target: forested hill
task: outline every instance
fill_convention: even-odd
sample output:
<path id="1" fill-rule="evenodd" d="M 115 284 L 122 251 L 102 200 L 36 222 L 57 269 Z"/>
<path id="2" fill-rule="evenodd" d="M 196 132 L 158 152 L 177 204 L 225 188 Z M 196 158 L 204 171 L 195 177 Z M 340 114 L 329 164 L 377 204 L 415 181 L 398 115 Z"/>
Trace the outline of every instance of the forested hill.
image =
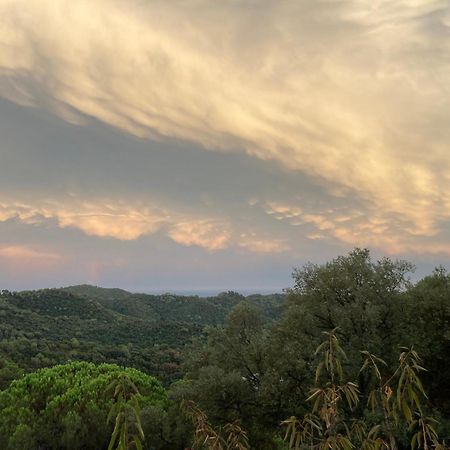
<path id="1" fill-rule="evenodd" d="M 112 362 L 141 369 L 158 376 L 165 382 L 169 382 L 183 375 L 180 365 L 181 351 L 192 339 L 203 335 L 205 326 L 221 325 L 233 307 L 244 301 L 260 308 L 267 321 L 275 320 L 281 315 L 281 307 L 285 298 L 283 294 L 243 296 L 234 292 L 226 292 L 214 297 L 181 296 L 169 294 L 157 295 L 137 294 L 118 289 L 108 289 L 86 285 L 64 288 L 17 292 L 2 291 L 0 297 L 0 386 L 6 383 L 12 375 L 72 360 L 86 360 L 94 362 Z"/>
<path id="2" fill-rule="evenodd" d="M 285 294 L 259 295 L 244 296 L 232 291 L 224 292 L 212 297 L 182 296 L 168 293 L 160 295 L 155 295 L 136 293 L 131 293 L 121 289 L 113 289 L 103 288 L 87 285 L 81 285 L 63 288 L 55 291 L 64 291 L 85 299 L 96 301 L 109 311 L 128 316 L 143 318 L 147 321 L 167 320 L 194 323 L 213 326 L 222 324 L 232 308 L 243 300 L 260 308 L 267 320 L 279 319 L 281 311 L 280 306 L 285 298 Z"/>

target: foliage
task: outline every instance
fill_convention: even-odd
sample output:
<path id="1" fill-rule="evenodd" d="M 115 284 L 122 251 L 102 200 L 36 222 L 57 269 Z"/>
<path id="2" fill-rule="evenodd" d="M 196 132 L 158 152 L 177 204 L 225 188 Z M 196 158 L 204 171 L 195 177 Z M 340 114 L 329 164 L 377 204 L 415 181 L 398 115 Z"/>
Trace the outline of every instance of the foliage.
<path id="1" fill-rule="evenodd" d="M 214 425 L 222 426 L 240 419 L 243 427 L 247 430 L 252 445 L 262 448 L 274 448 L 272 431 L 277 422 L 274 418 L 274 414 L 277 410 L 276 399 L 271 398 L 271 369 L 267 364 L 268 334 L 263 317 L 258 309 L 249 304 L 241 303 L 232 310 L 223 327 L 210 329 L 207 342 L 200 342 L 194 347 L 187 364 L 188 372 L 187 377 L 190 381 L 188 392 L 184 392 L 186 398 L 193 400 L 201 409 L 206 411 Z"/>
<path id="2" fill-rule="evenodd" d="M 398 366 L 398 345 L 402 344 L 417 349 L 424 358 L 424 364 L 431 369 L 421 374 L 430 390 L 430 398 L 424 415 L 440 419 L 435 429 L 443 439 L 450 440 L 450 411 L 445 407 L 450 405 L 450 395 L 448 388 L 450 350 L 450 277 L 441 271 L 413 285 L 408 277 L 413 265 L 403 261 L 394 261 L 388 258 L 373 262 L 367 250 L 356 249 L 345 256 L 341 256 L 323 265 L 309 264 L 294 271 L 294 286 L 289 292 L 283 315 L 279 321 L 267 323 L 256 318 L 246 320 L 246 315 L 258 315 L 242 305 L 233 311 L 223 327 L 209 328 L 207 339 L 194 346 L 186 362 L 187 377 L 190 381 L 188 397 L 195 401 L 217 427 L 238 418 L 248 432 L 252 448 L 276 449 L 277 425 L 288 416 L 305 417 L 310 411 L 308 398 L 312 389 L 317 388 L 315 377 L 315 350 L 321 341 L 323 332 L 339 327 L 339 344 L 348 357 L 341 360 L 342 368 L 348 379 L 358 386 L 360 402 L 354 411 L 361 415 L 374 383 L 367 371 L 361 372 L 361 347 L 371 355 L 380 355 L 385 363 L 379 363 L 380 373 L 393 375 Z M 384 414 L 378 410 L 372 413 L 374 424 Z M 398 431 L 400 441 L 405 439 L 406 430 Z M 252 323 L 256 324 L 251 330 L 241 327 Z M 355 430 L 363 426 L 360 422 L 354 422 Z M 349 405 L 344 410 L 349 415 Z M 309 422 L 305 422 L 306 427 L 313 425 Z"/>
<path id="3" fill-rule="evenodd" d="M 191 418 L 194 424 L 194 431 L 193 450 L 249 450 L 249 445 L 246 431 L 242 428 L 237 420 L 231 423 L 227 423 L 223 428 L 216 431 L 209 422 L 206 415 L 194 402 L 184 400 L 182 403 L 182 408 L 186 415 Z"/>
<path id="4" fill-rule="evenodd" d="M 166 404 L 166 394 L 159 382 L 154 378 L 134 369 L 125 369 L 115 365 L 105 364 L 97 366 L 91 363 L 77 362 L 39 370 L 13 382 L 7 389 L 0 393 L 0 448 L 7 450 L 17 450 L 17 448 L 36 448 L 56 449 L 67 448 L 85 450 L 106 448 L 113 429 L 108 423 L 108 414 L 113 405 L 112 395 L 104 395 L 110 383 L 125 376 L 142 392 L 142 406 L 156 406 L 163 410 Z M 22 447 L 17 447 L 19 440 Z"/>
<path id="5" fill-rule="evenodd" d="M 225 293 L 216 297 L 201 298 L 166 295 L 158 296 L 142 294 L 133 294 L 117 289 L 104 289 L 91 286 L 76 286 L 63 289 L 49 289 L 16 293 L 4 291 L 0 294 L 0 358 L 9 361 L 23 371 L 27 372 L 73 360 L 86 360 L 97 364 L 105 362 L 134 367 L 155 375 L 167 385 L 183 376 L 181 360 L 185 346 L 194 338 L 203 337 L 203 326 L 221 324 L 232 307 L 244 299 L 236 293 Z M 248 301 L 262 307 L 265 317 L 275 318 L 284 296 L 251 296 Z M 12 370 L 0 368 L 0 386 L 6 386 L 11 379 Z"/>
<path id="6" fill-rule="evenodd" d="M 386 258 L 373 262 L 367 249 L 355 249 L 346 256 L 341 256 L 321 266 L 310 264 L 294 271 L 294 287 L 290 290 L 289 304 L 300 310 L 310 323 L 308 332 L 315 336 L 316 344 L 320 341 L 321 332 L 339 328 L 342 344 L 348 355 L 350 361 L 358 361 L 358 350 L 363 348 L 373 353 L 383 353 L 390 363 L 395 363 L 396 347 L 402 340 L 402 329 L 398 324 L 403 313 L 404 293 L 411 286 L 409 275 L 414 266 L 405 261 L 396 261 Z M 358 369 L 357 364 L 353 368 L 353 375 L 356 376 Z"/>
<path id="7" fill-rule="evenodd" d="M 4 389 L 15 379 L 19 378 L 23 375 L 23 371 L 16 363 L 12 361 L 7 358 L 0 359 L 0 390 Z"/>
<path id="8" fill-rule="evenodd" d="M 446 415 L 450 415 L 450 385 L 448 381 L 450 376 L 450 275 L 440 266 L 430 275 L 422 279 L 408 291 L 404 322 L 410 326 L 409 338 L 409 345 L 413 345 L 420 353 L 428 370 L 424 375 L 424 380 L 428 388 L 432 402 Z M 450 431 L 450 422 L 446 427 Z"/>
<path id="9" fill-rule="evenodd" d="M 224 449 L 231 431 L 238 437 L 244 429 L 249 448 L 261 450 L 285 450 L 299 439 L 341 448 L 351 446 L 365 450 L 386 448 L 409 449 L 438 447 L 436 435 L 450 443 L 450 276 L 442 267 L 413 285 L 409 278 L 412 264 L 387 258 L 373 261 L 368 250 L 356 249 L 323 265 L 309 264 L 294 271 L 294 285 L 286 295 L 244 297 L 234 292 L 225 292 L 213 298 L 185 297 L 168 294 L 157 296 L 85 286 L 16 293 L 0 292 L 0 389 L 0 448 L 25 450 L 94 448 L 106 450 L 116 424 L 116 438 L 128 433 L 130 446 L 135 436 L 145 450 L 180 450 L 189 448 L 201 422 L 188 420 L 181 407 L 182 400 L 191 401 L 204 416 L 203 431 L 216 432 Z M 150 400 L 143 384 L 129 375 L 141 395 L 123 380 L 130 395 L 100 395 L 124 370 L 109 368 L 105 373 L 85 371 L 85 382 L 76 381 L 71 370 L 49 369 L 50 382 L 40 375 L 31 374 L 22 378 L 22 374 L 69 360 L 84 360 L 96 363 L 111 362 L 138 368 L 159 378 L 168 388 L 168 400 Z M 289 416 L 296 433 L 293 442 L 284 442 L 280 422 Z M 325 333 L 337 327 L 315 355 Z M 108 411 L 117 421 L 107 422 Z M 404 345 L 399 361 L 399 344 Z"/>
<path id="10" fill-rule="evenodd" d="M 134 448 L 137 450 L 142 450 L 142 441 L 144 438 L 144 432 L 142 428 L 140 405 L 140 394 L 138 389 L 128 374 L 124 372 L 119 375 L 108 387 L 107 391 L 114 391 L 113 397 L 115 401 L 112 406 L 108 416 L 108 420 L 114 419 L 115 424 L 109 445 L 107 450 L 128 450 Z"/>
<path id="11" fill-rule="evenodd" d="M 326 333 L 326 339 L 315 352 L 323 358 L 316 368 L 316 386 L 307 400 L 312 403 L 312 411 L 299 420 L 294 416 L 282 423 L 287 427 L 285 439 L 289 442 L 289 449 L 298 450 L 305 448 L 314 449 L 350 450 L 354 448 L 360 448 L 364 450 L 393 449 L 400 448 L 399 432 L 408 430 L 411 449 L 434 449 L 441 450 L 446 447 L 439 440 L 438 435 L 434 427 L 435 419 L 425 416 L 423 402 L 427 398 L 418 374 L 425 370 L 420 364 L 420 359 L 416 351 L 404 348 L 400 354 L 398 366 L 392 375 L 386 376 L 381 370 L 387 365 L 383 360 L 365 351 L 361 352 L 365 358 L 360 372 L 368 372 L 373 383 L 367 399 L 367 406 L 356 410 L 362 400 L 362 396 L 355 382 L 345 382 L 342 361 L 346 356 L 338 341 L 336 329 Z"/>

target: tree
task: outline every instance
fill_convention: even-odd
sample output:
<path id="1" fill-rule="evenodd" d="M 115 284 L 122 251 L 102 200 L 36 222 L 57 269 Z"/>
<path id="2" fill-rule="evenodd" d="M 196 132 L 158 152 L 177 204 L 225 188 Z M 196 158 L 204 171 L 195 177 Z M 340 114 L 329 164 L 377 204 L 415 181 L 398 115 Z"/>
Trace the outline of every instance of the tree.
<path id="1" fill-rule="evenodd" d="M 139 390 L 142 396 L 141 407 L 154 406 L 164 409 L 166 404 L 166 394 L 159 382 L 154 378 L 136 370 L 108 364 L 97 365 L 83 362 L 74 362 L 33 372 L 15 381 L 5 390 L 0 393 L 0 448 L 7 450 L 16 450 L 20 448 L 72 449 L 95 450 L 107 448 L 113 430 L 107 419 L 114 401 L 113 395 L 106 395 L 107 388 L 116 379 L 125 374 Z"/>
<path id="2" fill-rule="evenodd" d="M 7 358 L 2 358 L 0 361 L 0 390 L 5 389 L 13 380 L 18 378 L 23 375 L 23 371 L 16 363 L 12 361 Z"/>
<path id="3" fill-rule="evenodd" d="M 450 357 L 450 275 L 441 267 L 436 269 L 432 274 L 422 279 L 408 291 L 408 309 L 404 319 L 405 324 L 408 328 L 407 333 L 409 344 L 413 344 L 424 357 L 424 362 L 428 370 L 424 377 L 425 381 L 429 387 L 431 402 L 443 413 L 448 416 L 450 412 L 450 367 L 449 363 Z M 450 422 L 446 429 L 450 430 Z M 447 436 L 450 440 L 450 431 Z"/>
<path id="4" fill-rule="evenodd" d="M 322 331 L 339 328 L 340 338 L 350 360 L 357 360 L 358 349 L 364 348 L 374 353 L 382 353 L 391 363 L 395 361 L 396 347 L 402 339 L 400 322 L 406 305 L 403 294 L 410 285 L 409 274 L 414 267 L 406 261 L 394 261 L 386 257 L 373 263 L 368 249 L 355 249 L 346 256 L 341 256 L 323 265 L 308 264 L 293 272 L 294 286 L 289 292 L 288 309 L 280 328 L 286 339 L 292 338 L 304 346 L 307 342 L 318 342 Z M 292 320 L 300 321 L 296 330 L 292 330 Z M 283 329 L 284 324 L 291 328 L 291 334 Z"/>
<path id="5" fill-rule="evenodd" d="M 241 302 L 233 308 L 226 320 L 224 327 L 209 329 L 206 342 L 199 342 L 192 352 L 187 363 L 188 372 L 187 377 L 190 382 L 184 393 L 184 397 L 194 401 L 207 414 L 214 426 L 221 426 L 239 419 L 248 433 L 251 444 L 256 448 L 270 449 L 274 445 L 272 429 L 279 422 L 277 414 L 274 414 L 273 405 L 266 394 L 267 390 L 266 372 L 271 369 L 267 365 L 268 334 L 260 309 L 245 302 Z"/>

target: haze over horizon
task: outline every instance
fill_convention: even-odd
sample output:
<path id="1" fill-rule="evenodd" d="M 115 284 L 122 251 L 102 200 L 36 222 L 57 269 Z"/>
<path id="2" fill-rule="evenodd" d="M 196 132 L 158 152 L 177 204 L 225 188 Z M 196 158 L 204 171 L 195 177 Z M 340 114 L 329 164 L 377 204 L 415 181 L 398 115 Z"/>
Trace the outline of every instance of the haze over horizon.
<path id="1" fill-rule="evenodd" d="M 137 291 L 218 291 L 222 290 L 276 292 L 291 285 L 291 271 L 309 261 L 324 262 L 357 246 L 370 248 L 375 259 L 384 255 L 416 263 L 416 278 L 430 272 L 435 265 L 450 265 L 450 3 L 442 0 L 243 1 L 181 0 L 122 1 L 0 0 L 0 289 L 17 290 L 88 283 Z"/>

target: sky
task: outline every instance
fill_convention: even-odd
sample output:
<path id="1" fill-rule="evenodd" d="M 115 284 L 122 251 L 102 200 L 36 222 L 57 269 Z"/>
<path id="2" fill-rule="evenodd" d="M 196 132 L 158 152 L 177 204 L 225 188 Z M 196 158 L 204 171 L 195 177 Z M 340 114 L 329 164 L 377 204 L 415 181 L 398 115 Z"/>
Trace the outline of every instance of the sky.
<path id="1" fill-rule="evenodd" d="M 291 271 L 309 261 L 322 263 L 357 247 L 370 248 L 374 259 L 384 256 L 414 262 L 418 278 L 439 265 L 450 265 L 450 2 L 439 0 L 111 0 L 0 0 L 0 288 L 17 290 L 87 283 L 139 291 L 219 292 L 230 289 L 242 292 L 275 292 L 292 285 Z"/>

